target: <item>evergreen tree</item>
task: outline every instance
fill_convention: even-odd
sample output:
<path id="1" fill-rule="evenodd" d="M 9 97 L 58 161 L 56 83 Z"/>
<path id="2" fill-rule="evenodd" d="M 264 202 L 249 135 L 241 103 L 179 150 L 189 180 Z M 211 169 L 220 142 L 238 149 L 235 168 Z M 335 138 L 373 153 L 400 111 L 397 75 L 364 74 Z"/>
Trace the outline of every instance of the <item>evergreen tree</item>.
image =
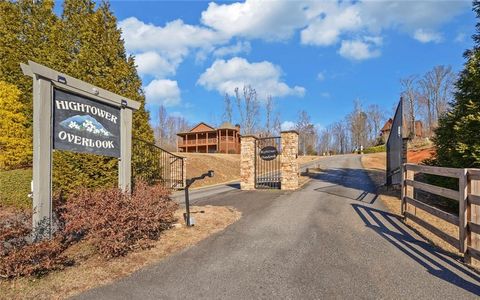
<path id="1" fill-rule="evenodd" d="M 0 162 L 0 170 L 9 169 L 13 167 L 24 166 L 29 164 L 32 153 L 32 142 L 27 127 L 25 126 L 26 120 L 24 113 L 24 106 L 19 100 L 21 93 L 16 86 L 2 81 L 0 81 Z"/>
<path id="2" fill-rule="evenodd" d="M 133 114 L 133 135 L 148 141 L 154 142 L 153 131 L 149 123 L 149 115 L 145 108 L 145 97 L 141 88 L 142 84 L 136 70 L 133 57 L 127 57 L 120 30 L 107 2 L 102 2 L 97 9 L 94 1 L 86 0 L 66 0 L 63 5 L 63 12 L 60 18 L 53 13 L 54 2 L 50 0 L 33 1 L 29 0 L 9 1 L 0 0 L 0 63 L 0 80 L 14 84 L 20 89 L 20 102 L 23 106 L 22 114 L 30 141 L 33 116 L 32 93 L 32 79 L 22 74 L 19 64 L 32 60 L 64 73 L 137 101 L 141 103 L 141 109 Z M 54 151 L 54 187 L 71 190 L 77 186 L 96 186 L 115 185 L 117 176 L 117 160 L 106 157 L 60 151 Z M 31 162 L 31 150 L 28 155 Z"/>
<path id="3" fill-rule="evenodd" d="M 466 62 L 457 82 L 456 87 L 455 99 L 452 104 L 452 110 L 440 118 L 439 125 L 435 132 L 436 136 L 434 140 L 437 150 L 436 157 L 434 163 L 439 166 L 464 168 L 473 167 L 480 168 L 480 1 L 474 1 L 473 6 L 473 10 L 476 14 L 477 19 L 476 32 L 473 36 L 474 46 L 472 50 L 467 50 L 464 54 Z"/>

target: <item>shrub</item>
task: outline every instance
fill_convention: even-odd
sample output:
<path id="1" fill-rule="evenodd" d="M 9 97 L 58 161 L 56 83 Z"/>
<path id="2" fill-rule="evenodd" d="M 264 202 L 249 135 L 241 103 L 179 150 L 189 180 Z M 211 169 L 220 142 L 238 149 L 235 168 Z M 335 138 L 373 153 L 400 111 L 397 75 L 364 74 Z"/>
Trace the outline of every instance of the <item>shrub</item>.
<path id="1" fill-rule="evenodd" d="M 31 167 L 26 169 L 21 169 L 4 171 L 0 171 L 0 205 L 9 206 L 13 206 L 19 208 L 29 208 L 31 205 L 31 200 L 28 196 L 31 190 L 32 171 Z"/>
<path id="2" fill-rule="evenodd" d="M 0 80 L 0 132 L 2 133 L 0 136 L 0 170 L 5 169 L 11 169 L 19 167 L 25 167 L 31 163 L 32 155 L 32 143 L 29 129 L 27 125 L 27 119 L 24 114 L 24 106 L 20 101 L 21 92 L 15 85 L 9 84 Z"/>
<path id="3" fill-rule="evenodd" d="M 52 239 L 35 243 L 31 243 L 31 215 L 22 213 L 0 219 L 0 276 L 6 278 L 31 275 L 40 275 L 73 263 L 73 260 L 65 255 L 65 250 L 74 244 L 83 241 L 91 245 L 106 259 L 124 255 L 137 248 L 145 248 L 151 246 L 153 240 L 157 240 L 162 232 L 170 227 L 175 220 L 174 213 L 178 206 L 169 196 L 170 191 L 160 186 L 149 186 L 142 182 L 138 182 L 135 189 L 131 195 L 123 193 L 118 188 L 88 189 L 82 189 L 68 197 L 67 201 L 63 201 L 57 197 L 54 211 L 57 229 Z"/>
<path id="4" fill-rule="evenodd" d="M 381 145 L 366 148 L 364 151 L 365 154 L 372 153 L 386 152 L 386 148 L 385 144 Z"/>

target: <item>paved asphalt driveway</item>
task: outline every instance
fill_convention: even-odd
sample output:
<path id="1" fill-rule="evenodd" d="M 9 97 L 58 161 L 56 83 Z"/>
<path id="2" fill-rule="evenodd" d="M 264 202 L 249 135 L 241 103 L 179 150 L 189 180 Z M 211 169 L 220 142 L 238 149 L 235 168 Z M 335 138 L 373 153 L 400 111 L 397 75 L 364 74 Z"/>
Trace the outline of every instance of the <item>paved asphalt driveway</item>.
<path id="1" fill-rule="evenodd" d="M 480 280 L 478 276 L 456 261 L 431 247 L 384 210 L 374 193 L 374 189 L 366 173 L 362 170 L 359 156 L 352 155 L 325 159 L 320 163 L 327 170 L 297 192 L 265 191 L 244 192 L 236 190 L 196 200 L 198 204 L 231 205 L 242 211 L 243 217 L 224 231 L 209 238 L 190 248 L 112 284 L 86 292 L 78 298 L 85 299 L 268 299 L 276 298 L 297 299 L 348 298 L 431 298 L 454 299 L 475 298 L 480 295 Z"/>

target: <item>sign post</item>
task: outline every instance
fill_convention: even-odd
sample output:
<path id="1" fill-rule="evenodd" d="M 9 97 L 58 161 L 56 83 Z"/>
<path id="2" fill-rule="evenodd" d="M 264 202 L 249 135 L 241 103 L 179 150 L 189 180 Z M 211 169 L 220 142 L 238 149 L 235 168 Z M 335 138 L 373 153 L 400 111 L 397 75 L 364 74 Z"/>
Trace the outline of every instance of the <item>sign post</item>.
<path id="1" fill-rule="evenodd" d="M 140 103 L 113 93 L 31 61 L 27 65 L 20 64 L 24 74 L 33 78 L 33 196 L 33 231 L 35 240 L 52 237 L 52 203 L 51 199 L 52 189 L 52 149 L 94 154 L 115 157 L 119 158 L 119 169 L 118 184 L 122 191 L 126 192 L 130 191 L 131 170 L 132 120 L 133 111 L 139 109 Z"/>

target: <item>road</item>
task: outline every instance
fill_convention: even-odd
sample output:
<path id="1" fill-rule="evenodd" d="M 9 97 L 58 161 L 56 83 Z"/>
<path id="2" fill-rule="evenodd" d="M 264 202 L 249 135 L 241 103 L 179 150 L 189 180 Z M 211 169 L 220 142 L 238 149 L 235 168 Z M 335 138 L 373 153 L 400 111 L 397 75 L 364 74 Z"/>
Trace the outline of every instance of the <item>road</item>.
<path id="1" fill-rule="evenodd" d="M 362 167 L 359 156 L 350 155 L 323 159 L 320 164 L 326 171 L 316 177 L 300 190 L 294 192 L 274 191 L 246 191 L 235 190 L 196 200 L 200 204 L 227 205 L 236 207 L 243 215 L 241 219 L 222 232 L 208 238 L 194 246 L 112 284 L 92 290 L 80 295 L 78 299 L 259 299 L 383 298 L 422 299 L 476 299 L 480 294 L 480 283 L 478 275 L 422 240 L 390 214 L 386 212 L 374 192 L 374 187 Z"/>

